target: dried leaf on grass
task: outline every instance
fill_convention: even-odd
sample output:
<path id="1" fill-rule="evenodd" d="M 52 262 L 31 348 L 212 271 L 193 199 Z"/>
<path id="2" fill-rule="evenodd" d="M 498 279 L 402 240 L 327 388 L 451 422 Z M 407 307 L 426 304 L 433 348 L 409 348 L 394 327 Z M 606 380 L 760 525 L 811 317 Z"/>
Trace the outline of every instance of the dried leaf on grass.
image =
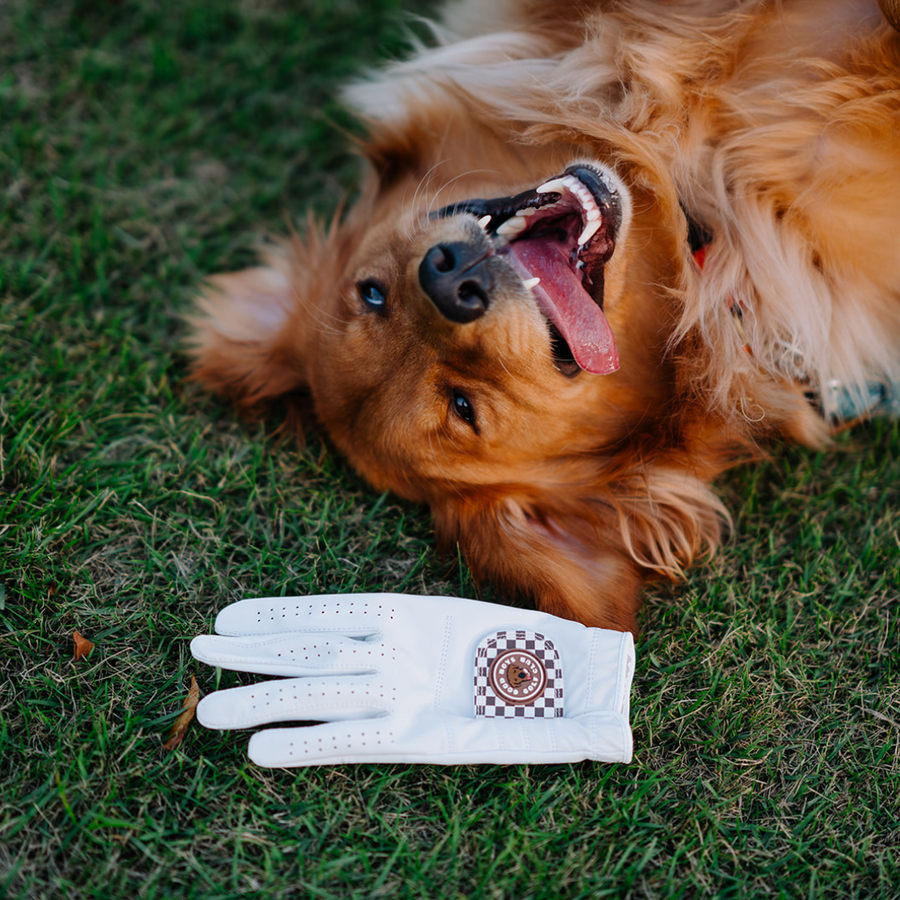
<path id="1" fill-rule="evenodd" d="M 168 751 L 172 751 L 180 745 L 184 738 L 190 723 L 194 717 L 196 708 L 200 698 L 199 687 L 194 676 L 191 675 L 191 684 L 188 695 L 183 704 L 183 710 L 174 723 L 169 737 L 163 747 Z"/>
<path id="2" fill-rule="evenodd" d="M 74 662 L 88 656 L 96 646 L 92 642 L 75 630 L 73 635 L 74 641 Z"/>

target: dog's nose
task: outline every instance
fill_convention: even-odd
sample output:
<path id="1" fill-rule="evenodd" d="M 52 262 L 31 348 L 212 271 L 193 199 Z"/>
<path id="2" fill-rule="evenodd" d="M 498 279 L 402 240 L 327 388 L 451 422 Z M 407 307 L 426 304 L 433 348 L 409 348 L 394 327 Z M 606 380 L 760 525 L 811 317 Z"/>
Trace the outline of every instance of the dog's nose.
<path id="1" fill-rule="evenodd" d="M 419 267 L 419 281 L 424 291 L 446 318 L 458 323 L 467 323 L 475 320 L 485 313 L 489 304 L 489 295 L 492 285 L 492 277 L 486 262 L 489 257 L 485 253 L 484 249 L 465 242 L 439 243 L 427 252 Z"/>

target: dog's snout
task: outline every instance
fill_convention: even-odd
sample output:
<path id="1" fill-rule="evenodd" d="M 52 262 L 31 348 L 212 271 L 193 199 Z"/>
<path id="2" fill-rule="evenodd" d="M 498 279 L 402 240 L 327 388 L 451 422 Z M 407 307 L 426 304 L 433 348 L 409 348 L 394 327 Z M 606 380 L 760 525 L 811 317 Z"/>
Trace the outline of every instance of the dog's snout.
<path id="1" fill-rule="evenodd" d="M 468 323 L 482 316 L 488 308 L 492 279 L 484 249 L 466 242 L 438 243 L 426 253 L 419 267 L 419 279 L 422 289 L 446 318 L 458 323 Z"/>

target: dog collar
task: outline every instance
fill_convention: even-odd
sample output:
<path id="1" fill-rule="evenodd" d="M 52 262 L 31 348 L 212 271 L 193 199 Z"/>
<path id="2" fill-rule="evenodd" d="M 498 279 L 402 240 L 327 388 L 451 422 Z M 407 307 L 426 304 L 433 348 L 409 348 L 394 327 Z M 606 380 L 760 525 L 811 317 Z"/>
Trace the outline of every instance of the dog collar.
<path id="1" fill-rule="evenodd" d="M 688 240 L 692 258 L 698 270 L 702 272 L 705 264 L 708 249 L 713 239 L 712 232 L 692 218 L 682 206 L 688 225 Z M 746 338 L 743 326 L 743 302 L 738 298 L 731 296 L 726 299 L 733 322 L 741 340 L 745 353 L 752 356 L 752 350 Z"/>
<path id="2" fill-rule="evenodd" d="M 863 390 L 852 389 L 837 379 L 832 379 L 820 390 L 805 390 L 805 398 L 823 418 L 827 418 L 833 427 L 847 426 L 856 422 L 878 416 L 900 417 L 900 385 L 881 381 L 867 381 Z M 694 264 L 701 273 L 714 235 L 711 231 L 691 217 L 682 204 L 688 227 L 688 242 Z M 726 300 L 734 324 L 746 353 L 752 357 L 753 351 L 746 337 L 743 325 L 744 302 L 740 299 L 730 295 Z M 802 375 L 796 380 L 801 384 L 809 384 L 809 379 Z"/>

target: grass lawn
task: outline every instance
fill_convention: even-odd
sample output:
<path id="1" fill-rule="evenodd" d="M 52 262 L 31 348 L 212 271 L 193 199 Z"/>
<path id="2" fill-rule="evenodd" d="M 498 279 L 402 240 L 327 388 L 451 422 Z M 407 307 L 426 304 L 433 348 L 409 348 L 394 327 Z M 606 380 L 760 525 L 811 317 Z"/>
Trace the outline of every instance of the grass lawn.
<path id="1" fill-rule="evenodd" d="M 179 316 L 204 275 L 251 262 L 256 241 L 312 207 L 327 215 L 352 183 L 356 166 L 340 133 L 353 125 L 332 98 L 342 79 L 401 48 L 400 0 L 3 0 L 0 4 L 0 897 L 299 897 L 582 898 L 623 897 L 899 897 L 900 889 L 900 428 L 882 421 L 841 436 L 835 454 L 776 449 L 768 464 L 734 473 L 720 487 L 736 514 L 737 534 L 721 558 L 678 587 L 649 591 L 634 688 L 635 761 L 631 764 L 440 768 L 381 765 L 287 771 L 258 769 L 246 760 L 244 735 L 224 736 L 193 725 L 177 751 L 162 750 L 194 672 L 204 693 L 216 688 L 216 672 L 193 664 L 187 642 L 209 628 L 218 608 L 244 596 L 381 589 L 474 595 L 466 570 L 434 555 L 424 512 L 371 491 L 314 435 L 304 450 L 270 438 L 274 427 L 241 424 L 229 408 L 187 382 Z M 72 632 L 77 629 L 97 645 L 88 659 L 72 662 Z"/>

